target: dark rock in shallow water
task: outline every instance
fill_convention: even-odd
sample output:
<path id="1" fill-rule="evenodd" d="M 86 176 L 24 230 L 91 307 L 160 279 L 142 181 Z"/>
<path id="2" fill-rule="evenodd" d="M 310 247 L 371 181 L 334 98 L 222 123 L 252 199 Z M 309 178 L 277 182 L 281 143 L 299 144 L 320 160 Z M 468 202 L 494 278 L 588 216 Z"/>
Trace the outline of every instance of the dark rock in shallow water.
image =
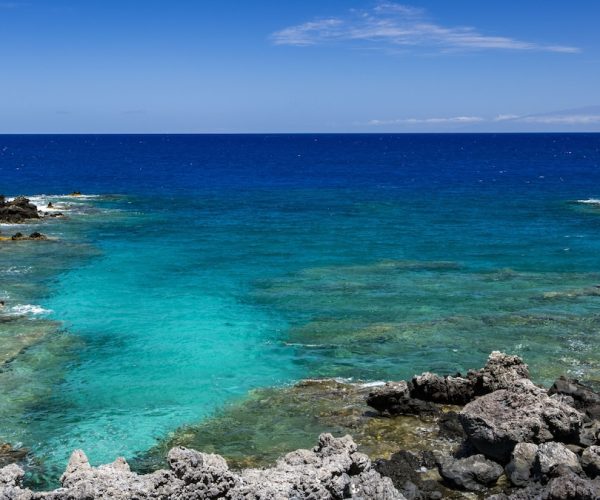
<path id="1" fill-rule="evenodd" d="M 448 439 L 461 440 L 465 437 L 465 433 L 460 421 L 458 413 L 454 411 L 447 411 L 449 412 L 442 413 L 438 419 L 439 435 Z"/>
<path id="2" fill-rule="evenodd" d="M 586 413 L 592 419 L 600 419 L 600 394 L 595 393 L 591 388 L 582 384 L 577 379 L 569 379 L 565 377 L 559 377 L 549 389 L 549 394 L 558 394 L 568 396 L 573 399 L 573 406 L 580 411 Z"/>
<path id="3" fill-rule="evenodd" d="M 474 394 L 475 380 L 466 379 L 459 376 L 455 377 L 448 376 L 444 378 L 429 372 L 426 372 L 421 375 L 413 377 L 411 396 L 415 398 L 442 404 L 452 404 L 463 405 L 474 399 Z"/>
<path id="4" fill-rule="evenodd" d="M 494 484 L 504 472 L 503 468 L 496 463 L 487 459 L 482 455 L 474 455 L 466 458 L 458 459 L 448 456 L 440 456 L 438 459 L 438 468 L 441 476 L 450 484 L 455 487 L 465 489 L 471 491 L 485 491 L 486 488 Z"/>
<path id="5" fill-rule="evenodd" d="M 494 351 L 490 355 L 484 368 L 477 370 L 470 370 L 465 378 L 460 375 L 443 377 L 427 372 L 413 378 L 409 386 L 411 398 L 443 404 L 465 405 L 478 396 L 488 394 L 500 389 L 507 389 L 517 380 L 530 378 L 528 367 L 521 358 Z"/>
<path id="6" fill-rule="evenodd" d="M 30 202 L 27 198 L 20 196 L 8 202 L 4 196 L 0 196 L 0 222 L 9 223 L 22 223 L 29 219 L 39 219 L 40 217 L 36 206 Z"/>
<path id="7" fill-rule="evenodd" d="M 399 415 L 436 415 L 440 413 L 439 408 L 433 403 L 417 399 L 411 397 L 408 385 L 404 380 L 400 382 L 391 382 L 379 387 L 369 394 L 367 400 L 367 404 L 383 414 L 392 416 Z"/>
<path id="8" fill-rule="evenodd" d="M 409 500 L 423 500 L 446 497 L 448 493 L 445 487 L 436 481 L 428 478 L 426 471 L 436 467 L 435 459 L 432 452 L 422 452 L 418 454 L 403 450 L 392 455 L 389 460 L 382 459 L 375 462 L 375 469 L 382 475 L 390 478 L 397 489 Z"/>
<path id="9" fill-rule="evenodd" d="M 515 445 L 520 442 L 539 443 L 555 440 L 567 443 L 578 443 L 579 433 L 585 417 L 575 409 L 548 396 L 546 391 L 536 386 L 527 379 L 515 381 L 509 389 L 504 389 L 482 396 L 465 406 L 460 414 L 460 419 L 469 441 L 486 456 L 504 463 L 508 462 Z"/>
<path id="10" fill-rule="evenodd" d="M 95 468 L 90 466 L 86 456 L 80 451 L 74 452 L 65 472 L 61 478 L 62 488 L 49 492 L 32 492 L 22 488 L 23 470 L 14 465 L 0 469 L 0 499 L 36 499 L 60 500 L 91 499 L 204 499 L 255 500 L 265 499 L 328 500 L 343 498 L 382 500 L 404 500 L 403 496 L 394 487 L 391 480 L 382 476 L 373 468 L 368 457 L 356 451 L 356 445 L 349 436 L 337 439 L 328 434 L 322 434 L 314 450 L 297 450 L 281 458 L 274 467 L 267 469 L 247 469 L 239 473 L 232 472 L 222 457 L 181 448 L 174 448 L 169 454 L 170 470 L 161 470 L 145 475 L 138 475 L 132 472 L 124 459 L 117 459 L 114 463 Z"/>
<path id="11" fill-rule="evenodd" d="M 21 232 L 18 232 L 12 236 L 10 240 L 17 241 L 38 240 L 47 240 L 48 238 L 44 235 L 38 232 L 34 232 L 32 233 L 28 236 L 23 235 Z"/>
<path id="12" fill-rule="evenodd" d="M 6 465 L 24 460 L 28 453 L 28 450 L 24 448 L 14 448 L 9 444 L 0 444 L 0 468 Z"/>

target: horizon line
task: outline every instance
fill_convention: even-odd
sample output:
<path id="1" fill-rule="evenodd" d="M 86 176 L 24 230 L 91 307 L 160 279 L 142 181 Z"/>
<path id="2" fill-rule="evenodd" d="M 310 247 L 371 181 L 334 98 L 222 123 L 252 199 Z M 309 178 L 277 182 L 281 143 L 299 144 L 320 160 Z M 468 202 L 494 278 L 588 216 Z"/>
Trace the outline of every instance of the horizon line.
<path id="1" fill-rule="evenodd" d="M 576 131 L 442 131 L 401 131 L 393 132 L 389 131 L 345 132 L 312 132 L 308 131 L 302 132 L 0 132 L 0 137 L 7 136 L 91 136 L 95 135 L 100 136 L 124 136 L 178 136 L 209 135 L 320 135 L 433 135 L 517 135 L 580 134 L 600 134 L 600 130 L 580 130 Z"/>

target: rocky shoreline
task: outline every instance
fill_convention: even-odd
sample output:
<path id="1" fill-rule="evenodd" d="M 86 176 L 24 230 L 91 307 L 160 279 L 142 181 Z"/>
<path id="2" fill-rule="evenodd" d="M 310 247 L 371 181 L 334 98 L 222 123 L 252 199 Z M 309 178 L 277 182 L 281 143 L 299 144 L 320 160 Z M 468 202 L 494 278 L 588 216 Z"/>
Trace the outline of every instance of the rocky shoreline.
<path id="1" fill-rule="evenodd" d="M 372 460 L 358 449 L 351 436 L 335 438 L 330 434 L 321 434 L 316 448 L 288 453 L 272 467 L 231 470 L 222 456 L 198 452 L 181 446 L 170 449 L 167 460 L 169 468 L 137 475 L 121 457 L 109 465 L 91 467 L 83 452 L 75 451 L 61 479 L 62 487 L 51 492 L 36 492 L 23 487 L 24 471 L 18 464 L 12 464 L 0 469 L 0 498 L 17 500 L 102 498 L 203 499 L 331 499 L 418 500 L 446 498 L 486 498 L 491 500 L 576 499 L 600 499 L 600 394 L 577 381 L 561 377 L 547 390 L 530 381 L 528 367 L 519 357 L 493 352 L 484 368 L 446 377 L 425 373 L 408 381 L 390 382 L 374 388 L 366 395 L 367 403 L 379 413 L 369 418 L 399 419 L 406 415 L 435 420 L 446 435 L 452 436 L 456 445 L 452 451 L 436 449 L 400 449 L 387 459 Z"/>
<path id="2" fill-rule="evenodd" d="M 22 196 L 18 196 L 12 199 L 7 199 L 4 195 L 0 195 L 0 223 L 13 224 L 23 224 L 40 220 L 48 217 L 53 218 L 65 216 L 60 212 L 46 212 L 41 210 L 26 197 Z M 36 231 L 28 235 L 18 232 L 9 236 L 5 236 L 0 233 L 0 241 L 36 241 L 49 239 L 46 236 Z M 49 208 L 52 208 L 52 204 L 49 204 Z"/>
<path id="3" fill-rule="evenodd" d="M 43 210 L 32 202 L 30 199 L 24 196 L 17 196 L 13 198 L 8 198 L 4 195 L 0 195 L 0 223 L 13 224 L 23 224 L 46 218 L 61 218 L 65 216 L 61 211 L 57 211 L 52 202 L 48 202 L 46 210 Z M 76 191 L 67 196 L 74 197 L 79 197 L 83 195 Z"/>
<path id="4" fill-rule="evenodd" d="M 40 219 L 41 215 L 36 205 L 32 204 L 28 198 L 21 196 L 16 197 L 13 199 L 7 199 L 4 195 L 0 195 L 0 222 L 15 224 L 19 224 L 32 219 Z"/>

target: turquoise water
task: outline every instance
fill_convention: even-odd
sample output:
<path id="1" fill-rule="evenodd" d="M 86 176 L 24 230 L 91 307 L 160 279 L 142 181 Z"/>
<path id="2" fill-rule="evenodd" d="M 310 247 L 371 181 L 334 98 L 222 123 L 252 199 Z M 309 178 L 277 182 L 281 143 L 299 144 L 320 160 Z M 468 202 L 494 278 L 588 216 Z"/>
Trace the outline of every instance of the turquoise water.
<path id="1" fill-rule="evenodd" d="M 561 373 L 600 381 L 600 352 L 596 349 L 600 327 L 600 210 L 595 203 L 576 202 L 597 196 L 600 138 L 593 136 L 456 136 L 358 136 L 122 138 L 2 138 L 13 155 L 1 162 L 8 194 L 64 193 L 76 188 L 97 196 L 77 198 L 52 194 L 34 199 L 43 206 L 50 200 L 69 217 L 31 225 L 54 238 L 46 242 L 0 242 L 0 295 L 8 300 L 0 325 L 3 341 L 0 377 L 0 439 L 32 450 L 31 470 L 38 481 L 55 480 L 73 448 L 83 448 L 94 463 L 138 455 L 179 426 L 196 423 L 255 388 L 285 385 L 305 377 L 326 376 L 371 380 L 407 377 L 425 370 L 449 373 L 481 365 L 491 350 L 499 349 L 525 356 L 537 381 L 546 382 Z M 40 162 L 52 166 L 43 177 L 38 169 Z M 4 235 L 21 229 L 2 225 Z"/>

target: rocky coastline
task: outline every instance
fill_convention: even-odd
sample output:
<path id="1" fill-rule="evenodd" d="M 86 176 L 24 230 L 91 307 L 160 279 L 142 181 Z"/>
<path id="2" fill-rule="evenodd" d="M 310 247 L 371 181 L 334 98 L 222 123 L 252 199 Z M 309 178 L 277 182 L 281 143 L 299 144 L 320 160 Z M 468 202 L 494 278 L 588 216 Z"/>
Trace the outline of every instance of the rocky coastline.
<path id="1" fill-rule="evenodd" d="M 7 199 L 4 195 L 0 195 L 0 222 L 15 224 L 19 224 L 32 219 L 40 219 L 42 216 L 38 210 L 37 206 L 31 203 L 29 199 L 23 196 L 19 196 L 12 199 Z"/>
<path id="2" fill-rule="evenodd" d="M 220 455 L 204 453 L 180 446 L 172 447 L 167 456 L 168 468 L 144 474 L 134 473 L 122 457 L 107 465 L 92 468 L 82 450 L 75 451 L 61 479 L 62 488 L 47 492 L 32 491 L 23 486 L 25 471 L 16 462 L 0 469 L 0 498 L 17 500 L 105 498 L 200 499 L 331 499 L 418 500 L 448 498 L 484 498 L 492 500 L 575 499 L 600 499 L 600 394 L 575 380 L 561 377 L 547 390 L 530 381 L 528 367 L 519 357 L 493 352 L 484 368 L 469 371 L 466 375 L 442 376 L 427 372 L 406 381 L 389 382 L 373 388 L 365 394 L 367 404 L 378 412 L 365 418 L 386 419 L 391 423 L 408 415 L 435 422 L 441 432 L 454 446 L 446 449 L 399 449 L 388 458 L 375 460 L 360 451 L 350 435 L 337 438 L 327 433 L 321 434 L 313 450 L 299 450 L 286 454 L 270 467 L 233 470 Z"/>
<path id="3" fill-rule="evenodd" d="M 48 217 L 53 218 L 65 216 L 60 212 L 46 212 L 41 210 L 26 197 L 20 196 L 10 199 L 6 198 L 4 195 L 0 195 L 0 223 L 11 224 L 25 224 L 29 222 L 35 222 Z M 28 235 L 24 234 L 20 231 L 8 236 L 3 235 L 0 230 L 0 241 L 33 241 L 48 240 L 47 236 L 36 231 Z M 50 203 L 49 208 L 53 208 Z"/>

